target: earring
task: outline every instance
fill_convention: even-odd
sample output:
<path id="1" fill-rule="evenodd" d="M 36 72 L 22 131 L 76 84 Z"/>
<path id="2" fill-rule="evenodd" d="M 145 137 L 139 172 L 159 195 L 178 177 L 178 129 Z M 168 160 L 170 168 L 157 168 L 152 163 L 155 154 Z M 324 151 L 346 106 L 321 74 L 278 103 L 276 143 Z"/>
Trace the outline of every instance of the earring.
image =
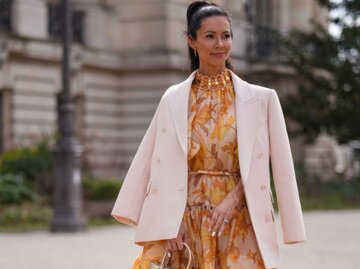
<path id="1" fill-rule="evenodd" d="M 194 54 L 196 58 L 197 56 L 197 52 L 194 48 Z"/>

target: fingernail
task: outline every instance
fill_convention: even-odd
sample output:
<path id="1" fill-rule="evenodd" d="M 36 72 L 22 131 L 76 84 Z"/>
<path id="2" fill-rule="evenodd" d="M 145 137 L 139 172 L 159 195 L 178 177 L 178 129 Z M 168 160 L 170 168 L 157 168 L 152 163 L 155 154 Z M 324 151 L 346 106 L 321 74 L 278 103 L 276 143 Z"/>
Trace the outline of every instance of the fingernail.
<path id="1" fill-rule="evenodd" d="M 221 232 L 219 232 L 218 235 L 219 237 L 221 234 Z"/>
<path id="2" fill-rule="evenodd" d="M 214 237 L 216 233 L 214 230 L 212 233 L 212 237 Z"/>

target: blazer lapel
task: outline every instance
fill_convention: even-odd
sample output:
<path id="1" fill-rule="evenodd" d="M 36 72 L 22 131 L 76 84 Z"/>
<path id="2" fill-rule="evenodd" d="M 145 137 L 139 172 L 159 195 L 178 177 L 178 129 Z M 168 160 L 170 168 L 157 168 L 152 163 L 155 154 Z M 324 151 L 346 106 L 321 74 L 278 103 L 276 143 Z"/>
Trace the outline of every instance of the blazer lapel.
<path id="1" fill-rule="evenodd" d="M 174 92 L 170 101 L 170 108 L 172 112 L 172 120 L 175 126 L 176 132 L 182 149 L 185 154 L 187 154 L 187 136 L 188 106 L 189 96 L 192 82 L 195 77 L 196 71 L 194 71 L 185 81 L 179 84 L 177 88 Z"/>
<path id="2" fill-rule="evenodd" d="M 255 138 L 258 124 L 258 110 L 260 102 L 258 97 L 255 97 L 253 92 L 247 83 L 231 72 L 232 76 L 236 99 L 235 102 L 236 116 L 237 134 L 238 152 L 241 177 L 244 184 L 247 179 L 249 172 L 250 165 Z"/>
<path id="3" fill-rule="evenodd" d="M 258 123 L 258 111 L 259 99 L 255 96 L 246 82 L 242 80 L 234 73 L 230 71 L 232 77 L 235 93 L 236 118 L 238 147 L 241 177 L 244 184 L 248 176 L 254 141 Z M 179 84 L 174 92 L 170 101 L 171 116 L 174 124 L 179 141 L 184 154 L 187 154 L 187 136 L 188 104 L 192 81 L 195 77 L 196 71 L 194 71 L 185 81 Z"/>

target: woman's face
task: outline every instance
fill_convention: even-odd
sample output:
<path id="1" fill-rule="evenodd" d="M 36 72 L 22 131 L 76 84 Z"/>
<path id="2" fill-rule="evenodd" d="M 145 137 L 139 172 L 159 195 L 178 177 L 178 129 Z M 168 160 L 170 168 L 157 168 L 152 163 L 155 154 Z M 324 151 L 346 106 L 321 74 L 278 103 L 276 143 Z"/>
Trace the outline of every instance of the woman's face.
<path id="1" fill-rule="evenodd" d="M 198 30 L 196 40 L 194 40 L 190 37 L 188 37 L 188 42 L 191 48 L 195 49 L 198 55 L 201 68 L 215 68 L 224 67 L 226 59 L 229 57 L 232 45 L 231 31 L 229 22 L 226 17 L 222 16 L 212 16 L 205 19 L 201 22 L 201 26 Z"/>

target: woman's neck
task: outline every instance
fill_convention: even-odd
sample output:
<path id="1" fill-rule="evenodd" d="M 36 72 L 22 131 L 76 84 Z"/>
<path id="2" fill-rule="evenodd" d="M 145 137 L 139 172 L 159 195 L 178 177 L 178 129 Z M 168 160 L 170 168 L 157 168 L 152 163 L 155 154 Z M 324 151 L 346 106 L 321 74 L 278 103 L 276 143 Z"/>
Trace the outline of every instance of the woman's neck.
<path id="1" fill-rule="evenodd" d="M 225 66 L 219 67 L 204 67 L 200 66 L 198 70 L 199 73 L 205 76 L 212 76 L 220 74 L 226 70 L 226 68 Z"/>

